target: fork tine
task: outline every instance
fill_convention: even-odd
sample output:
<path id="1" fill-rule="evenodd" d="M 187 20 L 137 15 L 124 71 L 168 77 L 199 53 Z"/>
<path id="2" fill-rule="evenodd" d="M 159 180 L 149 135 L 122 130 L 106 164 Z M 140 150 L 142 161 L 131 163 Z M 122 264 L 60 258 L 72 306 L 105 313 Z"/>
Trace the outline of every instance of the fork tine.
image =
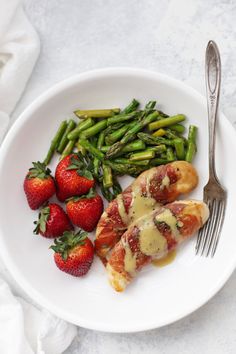
<path id="1" fill-rule="evenodd" d="M 219 200 L 216 199 L 212 200 L 206 200 L 211 214 L 211 217 L 203 228 L 199 230 L 195 251 L 196 256 L 199 252 L 201 256 L 205 255 L 207 258 L 211 252 L 211 257 L 213 257 L 215 253 L 219 238 L 219 236 L 222 226 L 222 222 L 224 218 L 225 208 L 225 200 Z"/>
<path id="2" fill-rule="evenodd" d="M 225 205 L 226 207 L 225 201 L 222 201 L 221 204 L 222 208 L 221 212 L 221 216 L 219 217 L 220 221 L 219 222 L 218 229 L 214 238 L 211 250 L 211 257 L 213 257 L 216 251 L 217 246 L 219 241 L 219 238 L 223 224 L 224 217 L 225 213 Z"/>
<path id="3" fill-rule="evenodd" d="M 220 217 L 221 211 L 221 204 L 218 200 L 214 200 L 214 206 L 215 204 L 214 213 L 215 215 L 214 220 L 211 220 L 211 228 L 209 231 L 208 239 L 206 245 L 205 249 L 205 253 L 206 257 L 208 257 L 211 249 L 214 238 L 218 228 L 219 223 L 221 219 Z"/>
<path id="4" fill-rule="evenodd" d="M 201 228 L 198 233 L 196 246 L 195 247 L 195 253 L 197 256 L 200 249 L 201 240 L 203 232 L 203 228 Z"/>
<path id="5" fill-rule="evenodd" d="M 204 245 L 207 233 L 206 231 L 207 225 L 209 223 L 207 223 L 199 230 L 198 234 L 197 243 L 195 248 L 196 250 L 196 255 L 203 249 L 203 245 Z M 211 201 L 207 200 L 205 200 L 206 205 L 207 203 L 209 210 L 211 207 Z"/>
<path id="6" fill-rule="evenodd" d="M 205 255 L 204 254 L 205 248 L 206 248 L 206 244 L 208 240 L 209 231 L 211 230 L 212 226 L 212 225 L 215 221 L 216 217 L 215 212 L 215 205 L 213 201 L 211 199 L 209 202 L 208 200 L 208 206 L 211 214 L 211 218 L 208 221 L 203 229 L 204 229 L 204 236 L 202 237 L 201 248 L 201 256 Z"/>

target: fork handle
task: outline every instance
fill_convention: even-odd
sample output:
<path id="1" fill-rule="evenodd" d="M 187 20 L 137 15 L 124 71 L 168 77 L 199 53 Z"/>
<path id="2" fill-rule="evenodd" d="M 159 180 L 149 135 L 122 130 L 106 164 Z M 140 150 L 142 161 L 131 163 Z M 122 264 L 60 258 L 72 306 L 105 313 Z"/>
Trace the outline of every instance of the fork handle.
<path id="1" fill-rule="evenodd" d="M 220 89 L 221 77 L 221 64 L 219 51 L 217 45 L 213 40 L 209 41 L 206 49 L 205 66 L 206 90 L 207 95 L 208 115 L 209 137 L 209 178 L 217 179 L 215 168 L 215 143 L 216 121 L 219 102 Z"/>

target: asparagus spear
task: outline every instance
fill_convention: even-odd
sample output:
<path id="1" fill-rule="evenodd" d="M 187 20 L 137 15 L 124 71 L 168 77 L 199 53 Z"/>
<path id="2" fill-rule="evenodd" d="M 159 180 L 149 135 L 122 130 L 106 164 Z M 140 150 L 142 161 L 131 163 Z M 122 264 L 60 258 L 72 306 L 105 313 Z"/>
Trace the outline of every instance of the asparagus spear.
<path id="1" fill-rule="evenodd" d="M 152 136 L 157 137 L 161 137 L 165 135 L 166 131 L 167 130 L 165 130 L 161 128 L 159 129 L 155 132 L 152 134 Z"/>
<path id="2" fill-rule="evenodd" d="M 121 127 L 117 129 L 117 128 L 112 131 L 106 138 L 105 140 L 107 145 L 111 145 L 113 144 L 124 136 L 125 133 L 130 129 L 134 127 L 134 124 L 135 126 L 137 122 L 135 121 L 133 121 L 128 124 L 125 124 L 121 126 Z"/>
<path id="3" fill-rule="evenodd" d="M 86 110 L 78 110 L 74 111 L 74 112 L 77 117 L 81 119 L 94 118 L 107 118 L 119 113 L 120 113 L 120 108 L 114 108 L 112 109 L 104 109 Z"/>
<path id="4" fill-rule="evenodd" d="M 168 161 L 174 161 L 175 159 L 175 157 L 172 147 L 168 147 L 166 153 L 166 157 Z"/>
<path id="5" fill-rule="evenodd" d="M 150 166 L 157 166 L 169 163 L 170 161 L 167 159 L 159 158 L 155 158 L 151 160 L 150 161 Z"/>
<path id="6" fill-rule="evenodd" d="M 84 156 L 86 153 L 86 149 L 80 145 L 79 139 L 76 143 L 76 146 L 79 152 Z"/>
<path id="7" fill-rule="evenodd" d="M 151 159 L 155 157 L 155 151 L 153 150 L 148 150 L 147 148 L 147 150 L 131 154 L 129 158 L 132 161 L 139 161 L 144 160 Z"/>
<path id="8" fill-rule="evenodd" d="M 175 147 L 177 159 L 182 160 L 184 160 L 185 156 L 184 144 L 183 139 L 179 138 L 180 139 L 176 139 L 174 140 L 175 144 Z"/>
<path id="9" fill-rule="evenodd" d="M 99 174 L 100 164 L 101 166 L 101 161 L 96 157 L 95 157 L 93 162 L 94 168 L 94 173 L 97 178 L 98 178 Z M 105 137 L 104 131 L 100 132 L 97 143 L 97 147 L 99 151 L 104 143 Z"/>
<path id="10" fill-rule="evenodd" d="M 104 153 L 105 153 L 109 150 L 110 146 L 102 146 L 100 150 Z"/>
<path id="11" fill-rule="evenodd" d="M 184 144 L 185 145 L 187 146 L 188 145 L 188 141 L 185 137 L 177 135 L 178 134 L 174 134 L 176 133 L 170 130 L 172 129 L 166 129 L 166 134 L 165 134 L 167 138 L 172 139 L 182 139 Z"/>
<path id="12" fill-rule="evenodd" d="M 120 129 L 116 130 L 108 135 L 105 140 L 107 145 L 111 145 L 115 143 L 118 140 L 126 133 L 129 128 L 129 125 L 127 124 L 123 126 Z"/>
<path id="13" fill-rule="evenodd" d="M 104 163 L 112 168 L 112 170 L 116 172 L 117 174 L 122 175 L 129 174 L 127 175 L 135 176 L 139 175 L 139 174 L 148 167 L 144 166 L 131 165 L 125 165 L 113 162 L 109 160 L 105 160 L 105 162 Z"/>
<path id="14" fill-rule="evenodd" d="M 63 135 L 57 148 L 57 151 L 60 153 L 62 153 L 65 147 L 68 142 L 68 140 L 67 135 L 75 128 L 76 124 L 73 119 L 70 119 L 68 123 L 65 131 Z"/>
<path id="15" fill-rule="evenodd" d="M 89 139 L 89 140 L 91 144 L 95 147 L 97 147 L 97 137 L 93 136 Z"/>
<path id="16" fill-rule="evenodd" d="M 174 133 L 176 132 L 169 130 L 171 129 L 166 129 L 166 131 L 165 136 L 169 139 L 176 139 L 177 138 L 178 140 L 179 136 L 176 134 Z"/>
<path id="17" fill-rule="evenodd" d="M 80 122 L 75 129 L 70 132 L 67 137 L 70 140 L 78 139 L 79 136 L 82 131 L 87 129 L 93 125 L 94 123 L 93 119 L 91 118 L 89 118 L 85 120 Z"/>
<path id="18" fill-rule="evenodd" d="M 122 192 L 122 189 L 116 177 L 114 175 L 113 177 L 113 186 L 109 188 L 105 188 L 103 184 L 104 183 L 100 183 L 100 185 L 101 191 L 105 199 L 107 199 L 109 202 L 113 200 L 116 196 Z M 99 182 L 101 182 L 100 180 Z"/>
<path id="19" fill-rule="evenodd" d="M 126 164 L 146 166 L 149 164 L 149 160 L 136 161 L 130 160 L 126 158 L 120 158 L 122 157 L 118 158 L 117 158 L 112 161 L 119 164 Z"/>
<path id="20" fill-rule="evenodd" d="M 107 201 L 110 202 L 114 199 L 114 197 L 112 193 L 109 189 L 104 187 L 102 183 L 101 184 L 100 186 L 102 194 Z"/>
<path id="21" fill-rule="evenodd" d="M 138 108 L 139 104 L 139 102 L 135 99 L 134 98 L 126 108 L 123 108 L 125 109 L 121 112 L 125 114 L 126 114 L 130 113 L 134 111 Z"/>
<path id="22" fill-rule="evenodd" d="M 158 112 L 154 112 L 145 117 L 140 121 L 135 124 L 133 128 L 129 129 L 129 130 L 124 136 L 121 140 L 112 145 L 106 154 L 106 158 L 110 158 L 118 154 L 127 143 L 135 139 L 136 134 L 147 125 L 155 120 L 158 116 Z"/>
<path id="23" fill-rule="evenodd" d="M 155 122 L 150 123 L 148 127 L 150 131 L 151 130 L 154 130 L 165 127 L 170 126 L 174 124 L 178 123 L 185 120 L 185 116 L 183 114 L 179 114 L 174 116 L 162 119 Z"/>
<path id="24" fill-rule="evenodd" d="M 44 164 L 47 165 L 50 163 L 52 157 L 58 146 L 67 127 L 67 123 L 66 121 L 62 121 L 54 137 L 51 142 L 50 147 L 44 160 Z"/>
<path id="25" fill-rule="evenodd" d="M 170 116 L 168 115 L 162 111 L 159 110 L 159 115 L 164 118 L 168 118 Z"/>
<path id="26" fill-rule="evenodd" d="M 114 197 L 115 197 L 122 192 L 122 189 L 116 177 L 114 175 L 113 177 L 113 193 Z"/>
<path id="27" fill-rule="evenodd" d="M 197 131 L 197 127 L 193 125 L 191 125 L 189 126 L 188 141 L 188 145 L 186 153 L 185 160 L 189 162 L 192 162 L 194 156 L 197 150 L 196 141 Z"/>
<path id="28" fill-rule="evenodd" d="M 84 139 L 80 139 L 79 142 L 82 147 L 83 147 L 95 157 L 96 157 L 100 160 L 103 160 L 104 158 L 104 154 L 90 143 L 88 140 Z"/>
<path id="29" fill-rule="evenodd" d="M 145 109 L 145 111 L 148 112 L 149 112 L 149 111 L 154 109 L 156 105 L 156 101 L 150 101 L 146 104 Z"/>
<path id="30" fill-rule="evenodd" d="M 160 154 L 164 152 L 166 152 L 167 149 L 165 145 L 163 144 L 161 144 L 157 146 L 148 147 L 150 148 L 146 149 L 146 151 L 154 151 L 155 154 Z"/>
<path id="31" fill-rule="evenodd" d="M 101 131 L 99 135 L 97 145 L 98 149 L 99 149 L 103 146 L 105 138 L 105 136 L 104 131 Z"/>
<path id="32" fill-rule="evenodd" d="M 146 147 L 145 143 L 143 141 L 139 140 L 135 140 L 130 143 L 126 145 L 121 149 L 119 154 L 123 154 L 129 152 L 131 152 L 139 150 L 144 150 Z"/>
<path id="33" fill-rule="evenodd" d="M 156 105 L 156 101 L 149 101 L 145 106 L 143 113 L 143 117 L 144 117 L 152 113 L 153 113 L 153 111 Z M 159 111 L 158 114 L 159 116 Z"/>
<path id="34" fill-rule="evenodd" d="M 76 141 L 77 140 L 69 140 L 61 155 L 60 160 L 61 160 L 65 157 L 71 153 L 75 145 Z"/>
<path id="35" fill-rule="evenodd" d="M 107 120 L 107 124 L 108 126 L 114 124 L 127 121 L 137 117 L 140 116 L 141 116 L 141 112 L 137 112 L 135 111 L 128 114 L 120 114 L 113 117 L 108 118 Z"/>
<path id="36" fill-rule="evenodd" d="M 128 152 L 134 152 L 132 151 L 142 150 L 146 148 L 146 146 L 144 142 L 140 140 L 136 140 L 124 146 L 117 155 L 121 155 Z M 101 151 L 106 153 L 110 148 L 110 146 L 102 146 L 101 149 Z"/>
<path id="37" fill-rule="evenodd" d="M 185 129 L 185 127 L 181 124 L 174 124 L 170 126 L 170 129 L 180 134 L 184 133 Z"/>
<path id="38" fill-rule="evenodd" d="M 99 122 L 87 129 L 82 131 L 81 137 L 84 139 L 91 137 L 97 134 L 103 130 L 107 127 L 107 119 L 106 119 L 99 121 Z"/>
<path id="39" fill-rule="evenodd" d="M 113 185 L 112 172 L 111 167 L 103 164 L 102 166 L 103 168 L 103 184 L 104 188 L 109 188 Z"/>
<path id="40" fill-rule="evenodd" d="M 124 123 L 122 122 L 120 123 L 115 123 L 117 124 L 106 126 L 108 127 L 103 130 L 103 131 L 105 135 L 106 136 L 111 133 L 119 129 L 123 126 L 124 126 Z"/>
<path id="41" fill-rule="evenodd" d="M 162 137 L 155 137 L 152 135 L 150 135 L 145 133 L 141 133 L 141 132 L 137 134 L 139 139 L 140 139 L 147 144 L 152 145 L 158 145 L 162 144 L 170 146 L 174 146 L 174 141 L 170 139 L 166 139 Z"/>

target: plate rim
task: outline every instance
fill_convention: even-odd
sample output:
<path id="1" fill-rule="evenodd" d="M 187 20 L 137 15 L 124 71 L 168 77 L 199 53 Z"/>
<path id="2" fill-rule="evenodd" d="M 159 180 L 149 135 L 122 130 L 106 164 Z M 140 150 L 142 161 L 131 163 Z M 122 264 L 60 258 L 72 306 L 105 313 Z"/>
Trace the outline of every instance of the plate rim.
<path id="1" fill-rule="evenodd" d="M 195 304 L 178 316 L 170 316 L 157 325 L 154 323 L 133 325 L 123 329 L 117 328 L 115 325 L 111 326 L 107 323 L 99 322 L 93 323 L 83 318 L 79 318 L 68 312 L 60 309 L 42 295 L 32 286 L 16 267 L 9 253 L 4 241 L 4 234 L 1 228 L 0 222 L 0 255 L 9 272 L 19 286 L 31 299 L 44 308 L 61 318 L 76 325 L 89 329 L 114 333 L 132 333 L 159 328 L 177 321 L 191 314 L 208 302 L 223 286 L 231 276 L 236 267 L 236 256 L 234 262 L 231 267 L 224 272 L 221 278 L 205 299 Z M 80 81 L 102 77 L 103 78 L 116 75 L 119 77 L 121 74 L 126 75 L 130 75 L 148 78 L 154 78 L 157 80 L 167 82 L 171 85 L 188 93 L 206 107 L 206 100 L 204 96 L 196 90 L 184 82 L 161 73 L 150 70 L 140 68 L 120 67 L 111 67 L 109 68 L 102 68 L 88 71 L 71 76 L 57 83 L 42 93 L 32 101 L 19 116 L 12 125 L 8 131 L 4 139 L 0 148 L 0 169 L 3 168 L 2 164 L 12 140 L 18 130 L 26 121 L 30 119 L 32 112 L 42 105 L 46 101 L 58 93 L 76 84 Z M 233 126 L 223 113 L 220 113 L 221 118 L 228 127 Z M 236 131 L 229 129 L 231 135 L 235 137 Z"/>

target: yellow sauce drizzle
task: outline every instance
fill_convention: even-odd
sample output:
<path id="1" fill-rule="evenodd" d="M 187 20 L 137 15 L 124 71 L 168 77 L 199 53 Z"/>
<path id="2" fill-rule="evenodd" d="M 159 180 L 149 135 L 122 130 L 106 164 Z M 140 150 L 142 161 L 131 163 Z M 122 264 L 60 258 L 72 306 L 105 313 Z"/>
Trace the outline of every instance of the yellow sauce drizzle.
<path id="1" fill-rule="evenodd" d="M 169 209 L 165 209 L 162 213 L 159 214 L 155 217 L 157 222 L 164 222 L 170 227 L 172 235 L 174 236 L 177 241 L 180 237 L 181 236 L 176 224 L 177 224 L 177 220 L 175 216 L 173 215 Z"/>
<path id="2" fill-rule="evenodd" d="M 146 171 L 146 182 L 145 180 L 146 186 L 147 196 L 150 197 L 150 181 L 153 176 L 153 169 L 148 170 L 150 171 Z"/>
<path id="3" fill-rule="evenodd" d="M 144 224 L 140 229 L 139 239 L 140 243 L 140 249 L 143 254 L 150 256 L 154 256 L 161 255 L 167 251 L 167 243 L 166 239 L 159 231 L 153 221 L 154 220 L 149 220 L 148 222 L 144 223 Z"/>
<path id="4" fill-rule="evenodd" d="M 170 179 L 166 174 L 162 181 L 161 185 L 161 189 L 164 189 L 165 187 L 169 187 L 170 183 Z"/>
<path id="5" fill-rule="evenodd" d="M 124 250 L 125 248 L 124 266 L 125 271 L 131 274 L 135 274 L 136 268 L 136 255 L 132 253 L 132 252 L 128 243 L 129 242 L 123 242 Z"/>
<path id="6" fill-rule="evenodd" d="M 119 214 L 124 224 L 128 224 L 129 222 L 129 217 L 127 213 L 126 212 L 123 200 L 122 194 L 120 194 L 117 196 L 118 210 Z"/>
<path id="7" fill-rule="evenodd" d="M 165 256 L 163 258 L 157 259 L 152 260 L 152 264 L 157 267 L 161 267 L 166 266 L 173 262 L 176 257 L 176 250 L 173 250 L 171 251 Z"/>
<path id="8" fill-rule="evenodd" d="M 134 188 L 133 186 L 133 198 L 131 206 L 129 210 L 129 214 L 131 221 L 132 222 L 149 213 L 155 209 L 159 204 L 152 198 L 143 196 L 140 191 L 138 187 Z"/>

